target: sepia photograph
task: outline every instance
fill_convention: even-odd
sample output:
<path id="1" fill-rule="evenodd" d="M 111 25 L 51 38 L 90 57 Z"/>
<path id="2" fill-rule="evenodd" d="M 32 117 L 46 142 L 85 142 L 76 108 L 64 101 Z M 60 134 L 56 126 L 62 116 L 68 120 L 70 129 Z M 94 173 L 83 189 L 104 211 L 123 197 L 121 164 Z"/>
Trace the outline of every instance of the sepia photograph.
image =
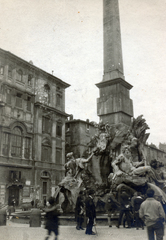
<path id="1" fill-rule="evenodd" d="M 0 0 L 1 13 L 0 18 L 0 240 L 66 240 L 70 239 L 77 240 L 93 239 L 132 240 L 166 240 L 164 233 L 166 218 L 166 81 L 166 0 L 23 0 Z"/>

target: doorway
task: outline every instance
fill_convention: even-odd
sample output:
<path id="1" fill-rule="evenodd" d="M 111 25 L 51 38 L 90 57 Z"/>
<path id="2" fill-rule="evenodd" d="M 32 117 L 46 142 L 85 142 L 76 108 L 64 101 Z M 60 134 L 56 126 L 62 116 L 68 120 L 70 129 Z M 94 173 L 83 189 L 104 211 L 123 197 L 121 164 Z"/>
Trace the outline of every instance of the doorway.
<path id="1" fill-rule="evenodd" d="M 51 192 L 50 191 L 50 173 L 46 171 L 43 171 L 41 174 L 41 181 L 42 185 L 41 200 L 43 205 L 44 205 L 45 207 L 46 203 L 48 196 L 50 196 Z"/>
<path id="2" fill-rule="evenodd" d="M 17 186 L 13 186 L 9 187 L 9 194 L 8 201 L 8 205 L 11 206 L 12 204 L 13 199 L 15 199 L 15 206 L 18 206 L 19 204 L 19 187 Z"/>

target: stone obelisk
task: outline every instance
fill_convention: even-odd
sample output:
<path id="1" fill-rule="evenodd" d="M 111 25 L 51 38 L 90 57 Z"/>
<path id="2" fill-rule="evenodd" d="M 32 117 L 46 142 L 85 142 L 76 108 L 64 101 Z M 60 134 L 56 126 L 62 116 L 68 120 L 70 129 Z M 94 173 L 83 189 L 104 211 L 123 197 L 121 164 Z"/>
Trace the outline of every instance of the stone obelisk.
<path id="1" fill-rule="evenodd" d="M 133 115 L 133 105 L 129 95 L 129 90 L 133 87 L 129 83 L 125 81 L 123 70 L 122 50 L 121 39 L 120 23 L 119 12 L 119 7 L 118 0 L 103 0 L 103 26 L 104 48 L 104 73 L 102 82 L 96 84 L 100 91 L 100 96 L 97 100 L 97 111 L 98 115 L 103 122 L 107 122 L 107 121 L 111 124 L 115 124 L 122 123 L 126 125 L 130 125 L 131 119 Z"/>

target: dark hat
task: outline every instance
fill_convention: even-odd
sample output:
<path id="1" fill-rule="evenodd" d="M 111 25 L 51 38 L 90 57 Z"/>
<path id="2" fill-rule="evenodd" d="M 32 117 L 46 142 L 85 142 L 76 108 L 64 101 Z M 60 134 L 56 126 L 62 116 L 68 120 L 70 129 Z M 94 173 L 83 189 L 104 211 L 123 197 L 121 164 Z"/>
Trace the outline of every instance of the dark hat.
<path id="1" fill-rule="evenodd" d="M 147 195 L 147 197 L 153 197 L 155 192 L 154 191 L 153 189 L 148 189 L 146 193 Z"/>
<path id="2" fill-rule="evenodd" d="M 89 195 L 95 194 L 95 190 L 93 189 L 89 189 L 88 192 Z"/>
<path id="3" fill-rule="evenodd" d="M 84 193 L 84 191 L 82 190 L 78 193 L 81 195 L 85 194 Z"/>

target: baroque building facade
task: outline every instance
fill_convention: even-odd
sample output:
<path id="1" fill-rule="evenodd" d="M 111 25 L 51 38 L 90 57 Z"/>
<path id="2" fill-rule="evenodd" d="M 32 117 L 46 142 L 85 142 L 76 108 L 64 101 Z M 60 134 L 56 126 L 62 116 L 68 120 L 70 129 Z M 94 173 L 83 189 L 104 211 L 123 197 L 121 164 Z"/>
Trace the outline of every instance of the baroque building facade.
<path id="1" fill-rule="evenodd" d="M 64 177 L 65 149 L 65 122 L 68 115 L 65 112 L 65 89 L 70 85 L 54 76 L 33 65 L 32 61 L 28 62 L 11 53 L 0 49 L 0 133 L 1 137 L 0 144 L 0 203 L 9 205 L 14 197 L 17 206 L 24 202 L 28 202 L 34 199 L 39 199 L 42 203 L 44 199 L 53 194 L 56 185 Z"/>

